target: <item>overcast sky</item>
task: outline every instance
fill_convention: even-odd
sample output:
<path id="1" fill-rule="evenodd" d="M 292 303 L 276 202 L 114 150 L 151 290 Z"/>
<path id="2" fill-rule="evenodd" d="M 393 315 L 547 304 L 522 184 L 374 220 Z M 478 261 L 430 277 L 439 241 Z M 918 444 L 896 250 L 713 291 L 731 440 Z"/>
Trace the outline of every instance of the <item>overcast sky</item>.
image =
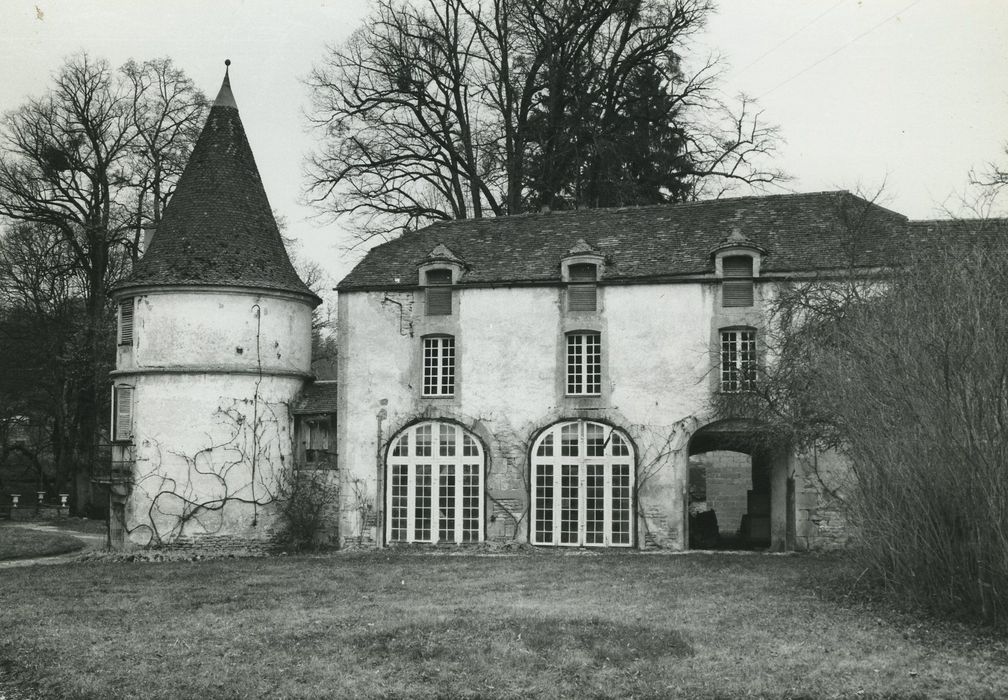
<path id="1" fill-rule="evenodd" d="M 1008 1 L 996 0 L 722 0 L 696 51 L 721 53 L 725 61 L 724 89 L 758 97 L 766 119 L 778 124 L 786 141 L 777 164 L 794 176 L 788 187 L 795 191 L 871 188 L 886 180 L 887 206 L 916 219 L 958 213 L 970 170 L 995 160 L 1006 163 L 1003 146 L 1008 137 Z M 311 210 L 300 204 L 303 154 L 312 146 L 302 113 L 308 97 L 301 81 L 329 44 L 340 43 L 360 24 L 368 9 L 367 0 L 321 0 L 289 2 L 258 0 L 156 0 L 66 0 L 62 2 L 3 0 L 0 14 L 0 112 L 16 108 L 27 96 L 43 93 L 66 56 L 82 48 L 119 66 L 127 60 L 169 56 L 212 98 L 221 84 L 224 58 L 231 58 L 231 85 L 272 206 L 287 218 L 289 233 L 301 241 L 303 251 L 322 262 L 336 282 L 358 259 L 339 250 L 346 240 L 338 226 L 313 222 Z"/>

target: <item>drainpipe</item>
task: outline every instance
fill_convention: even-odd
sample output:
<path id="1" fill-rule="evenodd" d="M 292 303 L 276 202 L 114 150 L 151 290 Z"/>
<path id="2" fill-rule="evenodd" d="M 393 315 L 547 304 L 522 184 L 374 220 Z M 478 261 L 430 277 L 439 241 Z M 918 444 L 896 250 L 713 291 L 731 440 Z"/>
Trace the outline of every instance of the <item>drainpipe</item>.
<path id="1" fill-rule="evenodd" d="M 376 485 L 375 512 L 376 544 L 379 548 L 384 546 L 384 489 L 383 485 L 384 473 L 381 447 L 383 443 L 383 432 L 382 423 L 387 417 L 387 412 L 384 406 L 388 401 L 384 399 L 380 402 L 383 406 L 376 415 L 377 428 L 376 433 Z M 365 525 L 362 521 L 361 525 L 362 529 Z"/>

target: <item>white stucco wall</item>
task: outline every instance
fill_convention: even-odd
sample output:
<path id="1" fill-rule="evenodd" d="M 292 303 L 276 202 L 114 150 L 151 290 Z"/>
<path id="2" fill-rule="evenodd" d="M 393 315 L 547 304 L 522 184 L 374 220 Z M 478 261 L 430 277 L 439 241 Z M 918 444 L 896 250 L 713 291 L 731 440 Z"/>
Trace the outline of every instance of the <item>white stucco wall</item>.
<path id="1" fill-rule="evenodd" d="M 183 288 L 151 291 L 135 295 L 134 320 L 134 342 L 132 347 L 119 347 L 116 369 L 147 369 L 201 367 L 256 370 L 260 364 L 264 371 L 282 371 L 305 372 L 311 363 L 311 309 L 304 299 L 280 297 L 240 290 L 191 291 Z"/>
<path id="2" fill-rule="evenodd" d="M 119 348 L 113 383 L 134 387 L 133 420 L 133 482 L 125 507 L 127 535 L 135 545 L 211 536 L 256 540 L 269 538 L 275 526 L 275 500 L 278 482 L 292 466 L 292 420 L 289 403 L 298 395 L 310 370 L 312 308 L 308 300 L 248 291 L 195 291 L 183 289 L 153 291 L 136 296 L 133 346 Z"/>
<path id="3" fill-rule="evenodd" d="M 707 408 L 710 385 L 711 293 L 702 284 L 601 286 L 599 312 L 571 314 L 562 310 L 562 294 L 556 286 L 455 290 L 456 313 L 451 317 L 425 317 L 422 293 L 346 292 L 340 294 L 340 374 L 339 463 L 343 479 L 365 483 L 381 509 L 384 448 L 391 436 L 419 417 L 453 419 L 470 428 L 486 444 L 489 463 L 486 487 L 491 500 L 507 503 L 518 515 L 508 523 L 487 523 L 487 537 L 526 539 L 528 449 L 536 432 L 562 419 L 602 420 L 624 430 L 634 442 L 638 453 L 638 542 L 677 548 L 685 547 L 684 518 L 688 438 Z M 565 332 L 580 329 L 600 330 L 603 344 L 603 390 L 599 398 L 577 398 L 564 396 Z M 431 333 L 450 333 L 456 337 L 456 392 L 453 398 L 422 398 L 421 338 Z M 349 537 L 359 521 L 347 518 L 343 524 Z"/>

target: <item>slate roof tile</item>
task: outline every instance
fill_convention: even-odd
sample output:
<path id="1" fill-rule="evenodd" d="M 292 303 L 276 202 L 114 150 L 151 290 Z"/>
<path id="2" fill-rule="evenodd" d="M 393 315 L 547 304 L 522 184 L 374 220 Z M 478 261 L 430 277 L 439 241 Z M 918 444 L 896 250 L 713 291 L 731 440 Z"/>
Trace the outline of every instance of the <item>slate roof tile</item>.
<path id="1" fill-rule="evenodd" d="M 373 248 L 339 284 L 338 290 L 406 288 L 417 284 L 417 265 L 436 245 L 445 245 L 465 261 L 466 269 L 460 284 L 550 282 L 559 279 L 560 261 L 582 239 L 606 257 L 606 280 L 638 280 L 713 273 L 713 261 L 710 251 L 736 232 L 764 250 L 761 268 L 765 273 L 838 269 L 850 266 L 852 254 L 857 265 L 869 267 L 891 264 L 905 254 L 908 218 L 843 191 L 802 194 L 745 197 L 668 205 L 526 214 L 507 217 L 440 222 Z M 873 230 L 851 246 L 851 212 L 868 211 Z"/>
<path id="2" fill-rule="evenodd" d="M 307 296 L 317 304 L 321 301 L 300 279 L 287 254 L 231 92 L 229 79 L 226 75 L 220 92 L 148 249 L 127 279 L 117 285 L 118 290 L 150 285 L 249 286 L 291 292 Z"/>
<path id="3" fill-rule="evenodd" d="M 306 386 L 292 408 L 292 412 L 297 415 L 324 414 L 337 413 L 338 386 L 335 380 L 330 381 L 317 381 Z"/>

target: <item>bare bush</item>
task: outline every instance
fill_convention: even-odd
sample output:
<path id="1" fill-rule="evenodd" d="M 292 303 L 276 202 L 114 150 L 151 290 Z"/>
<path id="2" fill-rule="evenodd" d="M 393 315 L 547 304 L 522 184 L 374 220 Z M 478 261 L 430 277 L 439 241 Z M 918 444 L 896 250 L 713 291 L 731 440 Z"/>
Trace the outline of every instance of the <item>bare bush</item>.
<path id="1" fill-rule="evenodd" d="M 280 485 L 277 501 L 279 521 L 277 540 L 297 552 L 323 548 L 328 544 L 326 535 L 339 499 L 338 484 L 330 478 L 333 473 L 326 470 L 294 470 Z"/>
<path id="2" fill-rule="evenodd" d="M 783 287 L 774 305 L 774 365 L 764 370 L 757 392 L 741 410 L 772 416 L 779 427 L 777 437 L 799 448 L 826 443 L 848 454 L 857 486 L 847 504 L 866 569 L 896 594 L 929 607 L 1002 625 L 1008 622 L 1008 422 L 1008 281 L 1003 273 L 1008 263 L 1003 227 L 983 222 L 948 222 L 937 242 L 907 253 L 907 264 L 882 277 Z"/>

